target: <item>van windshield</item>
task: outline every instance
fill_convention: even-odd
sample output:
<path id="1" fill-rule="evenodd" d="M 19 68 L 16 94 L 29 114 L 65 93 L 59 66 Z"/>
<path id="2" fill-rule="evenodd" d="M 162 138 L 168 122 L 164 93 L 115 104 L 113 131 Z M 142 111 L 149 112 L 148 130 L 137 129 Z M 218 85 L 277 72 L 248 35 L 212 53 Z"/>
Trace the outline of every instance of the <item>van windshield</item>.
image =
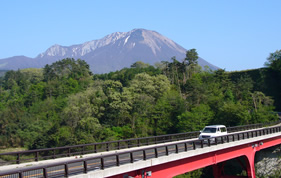
<path id="1" fill-rule="evenodd" d="M 204 128 L 203 133 L 216 133 L 216 128 Z"/>

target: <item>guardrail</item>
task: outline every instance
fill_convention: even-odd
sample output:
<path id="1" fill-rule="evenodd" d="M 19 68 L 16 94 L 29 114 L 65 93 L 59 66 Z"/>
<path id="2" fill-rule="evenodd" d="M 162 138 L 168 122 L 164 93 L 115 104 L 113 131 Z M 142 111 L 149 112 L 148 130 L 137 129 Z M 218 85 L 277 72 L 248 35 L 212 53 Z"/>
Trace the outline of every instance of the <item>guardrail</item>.
<path id="1" fill-rule="evenodd" d="M 77 145 L 60 147 L 51 148 L 39 149 L 24 151 L 14 152 L 0 153 L 0 157 L 9 155 L 15 157 L 15 159 L 5 162 L 5 164 L 18 164 L 27 162 L 44 160 L 64 157 L 68 157 L 77 155 L 81 155 L 106 151 L 114 150 L 118 150 L 126 148 L 138 147 L 148 145 L 184 140 L 188 139 L 197 138 L 200 132 L 196 130 L 195 132 L 191 132 L 172 134 L 156 136 L 130 139 L 114 141 L 95 143 Z M 229 127 L 227 129 L 229 133 L 246 130 L 259 128 L 280 123 L 280 121 L 268 123 L 260 124 L 253 124 L 241 126 Z"/>
<path id="2" fill-rule="evenodd" d="M 107 168 L 113 167 L 136 162 L 137 161 L 144 160 L 161 157 L 162 156 L 167 156 L 172 153 L 176 154 L 178 153 L 185 152 L 198 149 L 199 148 L 210 147 L 215 145 L 228 143 L 251 138 L 270 134 L 278 132 L 281 132 L 281 127 L 279 124 L 278 126 L 259 129 L 237 133 L 229 134 L 225 136 L 216 137 L 213 144 L 211 143 L 211 139 L 198 140 L 188 141 L 184 141 L 177 143 L 172 143 L 143 149 L 139 148 L 132 151 L 127 151 L 120 153 L 114 153 L 102 156 L 96 156 L 88 158 L 81 158 L 77 160 L 52 164 L 38 166 L 22 168 L 20 169 L 0 172 L 0 176 L 4 176 L 5 178 L 16 177 L 22 178 L 27 177 L 41 177 L 45 178 L 60 177 L 62 176 L 67 177 L 71 175 L 74 175 L 96 170 L 103 170 Z"/>

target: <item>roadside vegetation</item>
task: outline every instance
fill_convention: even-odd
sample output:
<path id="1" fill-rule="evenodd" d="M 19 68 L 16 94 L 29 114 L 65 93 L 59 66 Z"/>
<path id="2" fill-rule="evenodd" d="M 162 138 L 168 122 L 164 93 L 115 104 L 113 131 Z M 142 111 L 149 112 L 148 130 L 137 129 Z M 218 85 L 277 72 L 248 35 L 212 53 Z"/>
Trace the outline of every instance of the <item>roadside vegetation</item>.
<path id="1" fill-rule="evenodd" d="M 7 148 L 22 147 L 26 149 L 34 149 L 123 139 L 201 130 L 207 124 L 223 124 L 227 126 L 233 126 L 274 121 L 278 119 L 273 111 L 281 109 L 280 100 L 281 90 L 280 82 L 281 77 L 280 66 L 281 60 L 280 51 L 270 54 L 265 68 L 247 71 L 235 72 L 227 72 L 223 70 L 212 71 L 207 68 L 203 69 L 197 64 L 198 55 L 195 49 L 187 51 L 185 60 L 180 61 L 173 57 L 170 62 L 161 62 L 153 66 L 140 62 L 136 62 L 129 68 L 125 68 L 119 71 L 102 74 L 92 74 L 87 63 L 83 60 L 63 59 L 41 69 L 29 69 L 14 71 L 7 71 L 0 81 L 0 148 Z"/>

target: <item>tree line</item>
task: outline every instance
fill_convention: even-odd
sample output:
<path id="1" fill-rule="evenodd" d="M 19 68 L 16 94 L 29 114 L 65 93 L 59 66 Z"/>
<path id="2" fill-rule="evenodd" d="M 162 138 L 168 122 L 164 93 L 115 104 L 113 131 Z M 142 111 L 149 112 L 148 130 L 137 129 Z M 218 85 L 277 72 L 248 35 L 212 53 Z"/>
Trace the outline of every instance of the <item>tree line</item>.
<path id="1" fill-rule="evenodd" d="M 275 108 L 274 100 L 262 90 L 256 90 L 257 81 L 249 74 L 235 75 L 221 69 L 214 71 L 207 68 L 203 69 L 197 64 L 198 56 L 196 49 L 186 51 L 186 58 L 180 62 L 174 57 L 169 61 L 161 62 L 153 66 L 140 61 L 132 64 L 130 68 L 125 68 L 119 71 L 102 74 L 94 74 L 90 71 L 89 66 L 86 62 L 80 59 L 76 60 L 69 58 L 63 59 L 41 69 L 28 69 L 6 72 L 4 77 L 0 77 L 0 147 L 23 147 L 30 149 L 53 147 L 123 139 L 201 130 L 207 124 L 222 124 L 229 126 L 275 121 L 278 117 L 273 112 Z M 267 59 L 266 68 L 268 72 L 263 75 L 276 76 L 279 81 L 281 76 L 279 63 L 281 63 L 280 51 L 276 51 Z"/>

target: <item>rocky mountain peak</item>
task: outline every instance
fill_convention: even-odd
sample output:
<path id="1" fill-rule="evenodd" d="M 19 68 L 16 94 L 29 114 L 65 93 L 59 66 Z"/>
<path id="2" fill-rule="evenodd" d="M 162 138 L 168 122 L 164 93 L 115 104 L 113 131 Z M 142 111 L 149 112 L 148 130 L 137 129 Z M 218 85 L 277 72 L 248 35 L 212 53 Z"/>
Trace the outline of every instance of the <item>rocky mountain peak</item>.
<path id="1" fill-rule="evenodd" d="M 128 67 L 132 64 L 138 61 L 142 61 L 153 65 L 157 62 L 164 61 L 169 61 L 174 56 L 180 61 L 185 58 L 186 49 L 185 49 L 170 39 L 162 35 L 157 32 L 144 29 L 134 29 L 128 32 L 116 32 L 108 35 L 100 39 L 90 41 L 80 44 L 69 46 L 63 46 L 56 44 L 47 49 L 46 51 L 40 54 L 35 58 L 21 58 L 21 64 L 13 61 L 19 61 L 18 57 L 9 58 L 11 59 L 0 60 L 0 69 L 17 69 L 34 67 L 36 68 L 43 67 L 47 64 L 51 64 L 51 63 L 64 58 L 73 58 L 77 59 L 79 58 L 85 60 L 90 66 L 91 70 L 95 73 L 107 73 L 107 72 L 119 70 L 125 67 Z M 217 67 L 200 58 L 199 58 L 198 62 L 203 68 L 206 64 L 212 69 L 217 69 Z"/>

